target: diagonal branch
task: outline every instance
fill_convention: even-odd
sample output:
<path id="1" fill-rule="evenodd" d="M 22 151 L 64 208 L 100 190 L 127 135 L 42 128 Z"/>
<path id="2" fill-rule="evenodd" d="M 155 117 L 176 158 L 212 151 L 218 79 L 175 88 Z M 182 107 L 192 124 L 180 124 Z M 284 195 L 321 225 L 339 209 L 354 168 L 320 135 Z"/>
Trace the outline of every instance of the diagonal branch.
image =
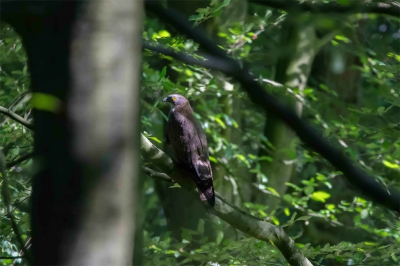
<path id="1" fill-rule="evenodd" d="M 11 111 L 12 110 L 0 106 L 0 113 L 5 114 L 3 115 L 7 116 L 17 122 L 30 129 L 33 130 L 33 124 L 27 120 L 15 113 Z"/>
<path id="2" fill-rule="evenodd" d="M 284 231 L 282 227 L 276 226 L 253 216 L 241 210 L 236 206 L 226 201 L 223 197 L 216 193 L 215 214 L 221 219 L 228 223 L 233 227 L 251 236 L 266 242 L 268 243 L 272 241 L 286 259 L 290 265 L 297 265 L 312 266 L 311 262 L 304 256 L 294 242 Z M 141 134 L 141 148 L 142 154 L 146 161 L 159 168 L 160 169 L 165 169 L 170 172 L 174 172 L 175 171 L 173 162 L 166 154 L 155 146 L 145 137 Z M 189 176 L 181 176 L 181 179 L 177 180 L 177 174 L 170 174 L 172 178 L 168 175 L 164 173 L 160 173 L 144 166 L 145 173 L 152 178 L 168 182 L 176 181 L 183 187 L 187 187 L 184 180 L 190 180 Z M 182 172 L 180 175 L 184 175 Z"/>
<path id="3" fill-rule="evenodd" d="M 353 165 L 351 161 L 343 155 L 343 152 L 331 146 L 321 135 L 321 134 L 299 118 L 293 110 L 286 107 L 265 91 L 263 87 L 255 81 L 247 69 L 241 69 L 237 61 L 228 57 L 224 51 L 207 38 L 204 32 L 197 28 L 193 28 L 181 14 L 171 9 L 165 9 L 151 0 L 146 0 L 146 8 L 163 21 L 172 25 L 175 29 L 191 38 L 198 43 L 208 52 L 213 56 L 231 65 L 232 71 L 224 73 L 234 77 L 242 84 L 242 88 L 247 92 L 249 97 L 253 103 L 260 105 L 264 110 L 282 120 L 295 131 L 300 139 L 320 154 L 345 175 L 350 183 L 361 191 L 364 195 L 378 203 L 394 211 L 400 212 L 400 193 L 394 190 L 388 191 L 384 188 L 373 178 L 359 168 Z"/>
<path id="4" fill-rule="evenodd" d="M 26 258 L 23 256 L 0 256 L 0 260 L 4 260 L 15 259 Z"/>
<path id="5" fill-rule="evenodd" d="M 312 3 L 308 1 L 282 0 L 247 0 L 250 2 L 266 6 L 273 8 L 289 11 L 320 13 L 320 14 L 333 13 L 351 14 L 358 13 L 371 13 L 394 16 L 399 18 L 400 12 L 400 8 L 399 4 L 386 2 L 371 2 L 367 3 L 367 1 L 349 1 L 347 5 L 341 5 L 335 2 L 326 3 Z"/>

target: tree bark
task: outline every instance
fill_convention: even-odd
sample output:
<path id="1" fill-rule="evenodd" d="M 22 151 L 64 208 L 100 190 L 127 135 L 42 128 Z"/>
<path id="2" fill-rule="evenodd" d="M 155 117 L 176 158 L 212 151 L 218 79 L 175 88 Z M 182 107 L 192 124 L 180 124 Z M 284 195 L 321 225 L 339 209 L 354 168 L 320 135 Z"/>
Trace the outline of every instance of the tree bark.
<path id="1" fill-rule="evenodd" d="M 284 84 L 284 88 L 293 88 L 303 92 L 306 85 L 313 60 L 316 53 L 316 38 L 313 26 L 306 22 L 301 25 L 292 20 L 285 23 L 285 28 L 287 37 L 283 42 L 283 49 L 278 61 L 275 81 Z M 274 147 L 274 151 L 270 152 L 263 149 L 260 151 L 259 156 L 270 156 L 273 162 L 263 161 L 260 168 L 262 173 L 269 179 L 266 185 L 273 188 L 282 196 L 286 192 L 286 187 L 285 183 L 289 181 L 292 175 L 294 160 L 296 158 L 295 151 L 295 145 L 291 142 L 295 139 L 295 134 L 284 122 L 272 115 L 269 115 L 264 129 L 264 134 Z M 285 101 L 294 108 L 298 116 L 301 116 L 302 110 L 302 105 L 300 101 L 291 99 L 288 96 Z M 274 197 L 269 197 L 268 202 L 270 212 L 275 209 L 279 203 L 280 198 Z M 258 202 L 265 203 L 265 197 L 257 191 L 256 193 Z"/>
<path id="2" fill-rule="evenodd" d="M 135 216 L 140 208 L 138 190 L 140 156 L 139 149 L 139 99 L 140 45 L 142 6 L 138 1 L 52 1 L 46 2 L 12 1 L 1 4 L 2 19 L 14 27 L 21 36 L 27 52 L 33 92 L 35 143 L 35 152 L 38 168 L 33 180 L 31 221 L 32 235 L 33 265 L 92 264 L 123 265 L 132 264 Z"/>

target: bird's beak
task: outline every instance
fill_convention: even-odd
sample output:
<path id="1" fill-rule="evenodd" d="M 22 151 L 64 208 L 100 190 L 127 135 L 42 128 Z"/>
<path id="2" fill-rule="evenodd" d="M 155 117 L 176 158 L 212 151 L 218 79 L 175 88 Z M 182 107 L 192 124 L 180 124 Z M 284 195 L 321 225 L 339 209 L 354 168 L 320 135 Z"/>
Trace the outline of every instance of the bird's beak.
<path id="1" fill-rule="evenodd" d="M 166 96 L 163 100 L 163 102 L 167 102 L 167 98 Z"/>

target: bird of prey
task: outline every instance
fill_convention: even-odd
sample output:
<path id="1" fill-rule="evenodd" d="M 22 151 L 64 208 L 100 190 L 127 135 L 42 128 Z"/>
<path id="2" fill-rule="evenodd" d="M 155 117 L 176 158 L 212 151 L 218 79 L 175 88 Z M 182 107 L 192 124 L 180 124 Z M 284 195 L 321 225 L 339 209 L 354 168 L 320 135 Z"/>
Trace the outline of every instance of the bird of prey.
<path id="1" fill-rule="evenodd" d="M 190 175 L 199 190 L 201 199 L 208 207 L 214 207 L 215 200 L 212 171 L 209 158 L 206 136 L 201 126 L 194 116 L 193 111 L 188 100 L 184 96 L 177 94 L 172 94 L 162 100 L 169 103 L 171 107 L 167 129 L 166 142 L 172 146 L 177 162 L 177 166 Z"/>

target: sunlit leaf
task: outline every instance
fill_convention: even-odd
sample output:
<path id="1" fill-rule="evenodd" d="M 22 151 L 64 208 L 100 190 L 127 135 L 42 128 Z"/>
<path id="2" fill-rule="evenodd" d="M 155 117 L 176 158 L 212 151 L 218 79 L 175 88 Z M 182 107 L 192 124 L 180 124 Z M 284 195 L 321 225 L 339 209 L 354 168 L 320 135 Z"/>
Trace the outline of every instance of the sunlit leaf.
<path id="1" fill-rule="evenodd" d="M 212 162 L 217 163 L 217 159 L 215 157 L 211 156 L 209 156 L 209 160 Z"/>
<path id="2" fill-rule="evenodd" d="M 400 168 L 400 164 L 399 166 L 398 164 L 389 162 L 390 161 L 383 160 L 382 163 L 387 167 L 393 169 L 398 169 Z"/>
<path id="3" fill-rule="evenodd" d="M 157 142 L 158 143 L 162 143 L 162 141 L 160 141 L 157 137 L 151 136 L 152 137 L 148 137 L 148 138 Z"/>
<path id="4" fill-rule="evenodd" d="M 226 126 L 224 122 L 219 118 L 218 117 L 214 117 L 214 119 L 224 130 L 226 127 Z"/>
<path id="5" fill-rule="evenodd" d="M 279 193 L 273 188 L 271 187 L 267 187 L 267 191 L 268 190 L 275 196 L 280 197 Z"/>
<path id="6" fill-rule="evenodd" d="M 171 35 L 168 31 L 164 30 L 162 30 L 158 32 L 158 36 L 162 38 L 170 37 Z"/>
<path id="7" fill-rule="evenodd" d="M 332 196 L 328 193 L 323 191 L 317 191 L 313 193 L 312 194 L 311 199 L 315 200 L 316 201 L 325 202 L 326 200 L 327 199 L 331 197 Z"/>
<path id="8" fill-rule="evenodd" d="M 59 111 L 61 107 L 61 101 L 53 95 L 41 93 L 33 93 L 31 100 L 31 103 L 32 107 L 42 111 L 47 111 L 55 113 L 59 112 Z"/>
<path id="9" fill-rule="evenodd" d="M 170 188 L 181 188 L 181 186 L 177 183 L 173 183 L 175 184 L 169 187 Z"/>

